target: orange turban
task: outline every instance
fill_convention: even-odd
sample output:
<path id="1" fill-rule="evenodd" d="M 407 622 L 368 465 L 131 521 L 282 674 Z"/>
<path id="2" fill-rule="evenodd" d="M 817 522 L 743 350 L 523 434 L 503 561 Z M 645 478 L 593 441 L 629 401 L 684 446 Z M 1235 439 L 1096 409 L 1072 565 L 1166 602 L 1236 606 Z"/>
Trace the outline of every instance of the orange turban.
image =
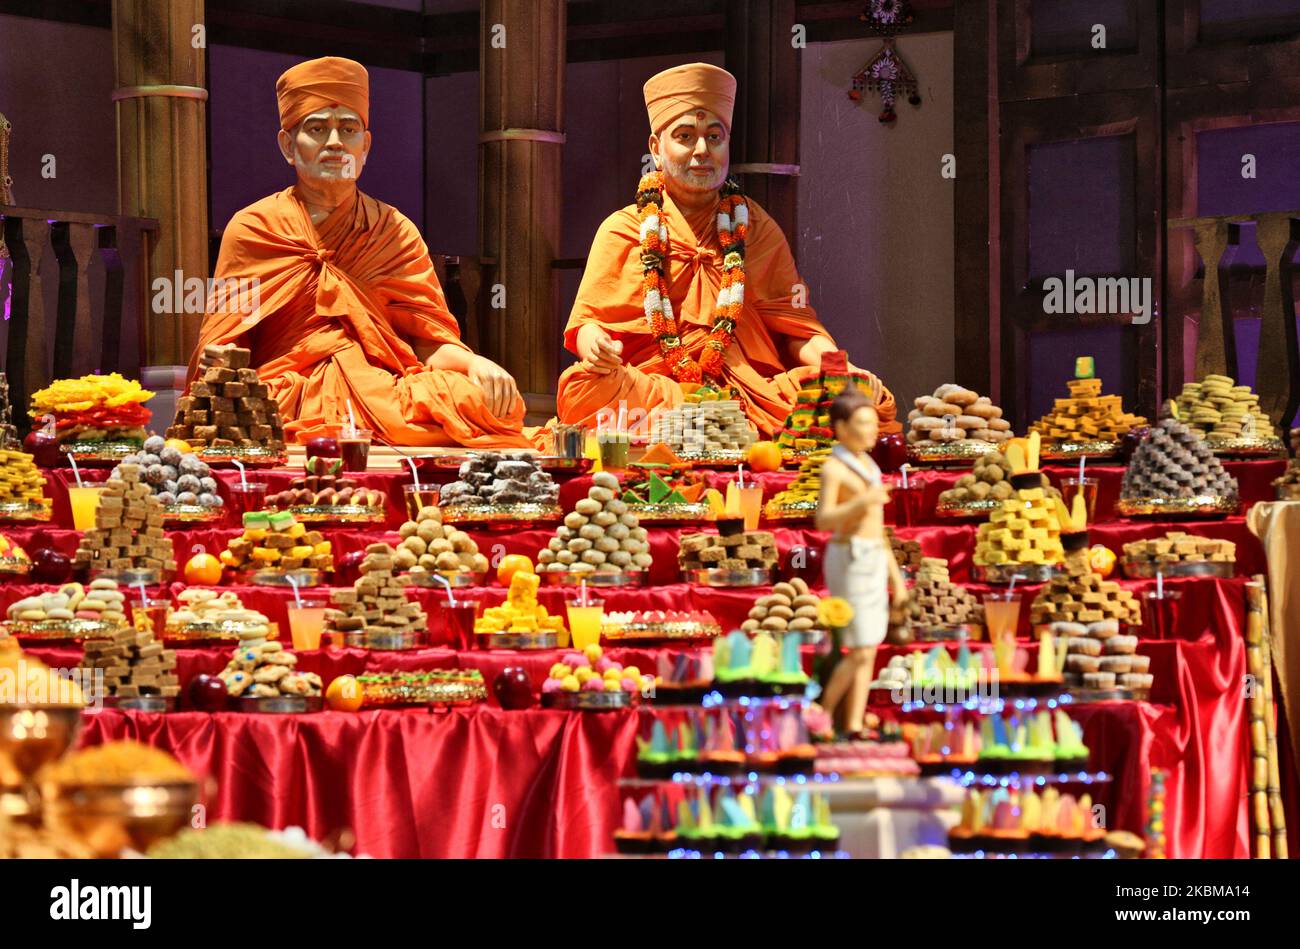
<path id="1" fill-rule="evenodd" d="M 360 63 L 341 57 L 323 57 L 298 64 L 285 71 L 278 79 L 276 86 L 281 128 L 290 132 L 307 116 L 320 109 L 335 106 L 343 106 L 355 110 L 368 128 L 368 73 Z"/>
<path id="2" fill-rule="evenodd" d="M 704 63 L 694 63 L 674 67 L 659 73 L 645 83 L 644 96 L 652 131 L 657 134 L 675 119 L 688 112 L 703 108 L 716 113 L 730 132 L 737 82 L 735 77 L 724 69 Z"/>

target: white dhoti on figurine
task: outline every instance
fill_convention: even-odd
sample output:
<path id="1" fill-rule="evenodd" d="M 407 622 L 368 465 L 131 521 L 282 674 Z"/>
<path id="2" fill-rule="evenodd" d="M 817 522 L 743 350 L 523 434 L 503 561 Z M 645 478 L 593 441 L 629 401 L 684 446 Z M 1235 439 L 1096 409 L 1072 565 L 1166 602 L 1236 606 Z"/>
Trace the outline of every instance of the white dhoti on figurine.
<path id="1" fill-rule="evenodd" d="M 842 644 L 850 648 L 863 648 L 877 646 L 884 641 L 888 628 L 889 617 L 888 568 L 887 558 L 889 551 L 883 539 L 850 538 L 846 540 L 832 539 L 826 545 L 823 563 L 826 586 L 831 594 L 845 599 L 853 608 L 853 619 L 842 633 Z"/>

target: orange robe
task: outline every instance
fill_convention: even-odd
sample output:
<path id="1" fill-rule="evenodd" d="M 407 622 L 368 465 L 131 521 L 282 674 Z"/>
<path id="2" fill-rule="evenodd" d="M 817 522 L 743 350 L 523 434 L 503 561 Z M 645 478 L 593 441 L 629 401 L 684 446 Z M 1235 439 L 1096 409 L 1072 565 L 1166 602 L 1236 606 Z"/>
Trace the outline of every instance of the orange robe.
<path id="1" fill-rule="evenodd" d="M 602 376 L 578 362 L 561 375 L 556 399 L 559 421 L 591 425 L 603 409 L 616 415 L 622 400 L 630 411 L 672 407 L 683 402 L 682 386 L 670 375 L 644 310 L 638 212 L 632 204 L 607 217 L 597 232 L 564 336 L 565 347 L 576 353 L 577 332 L 588 323 L 598 323 L 623 344 L 622 367 Z M 790 345 L 816 337 L 832 340 L 809 305 L 796 306 L 796 286 L 803 286 L 783 232 L 771 217 L 751 198 L 749 205 L 750 225 L 746 242 L 744 304 L 735 339 L 727 351 L 726 381 L 740 397 L 750 420 L 766 435 L 772 436 L 784 425 L 802 382 L 819 374 L 819 366 L 791 366 Z M 669 236 L 670 254 L 666 273 L 673 310 L 685 350 L 698 360 L 712 325 L 713 312 L 722 277 L 722 259 L 716 226 L 717 202 L 705 210 L 684 215 L 665 191 L 663 213 Z M 899 431 L 893 397 L 885 390 L 880 403 L 881 432 Z"/>
<path id="2" fill-rule="evenodd" d="M 226 228 L 214 278 L 218 280 L 257 278 L 260 296 L 258 313 L 248 317 L 233 304 L 206 314 L 189 374 L 196 376 L 198 356 L 205 345 L 233 343 L 252 349 L 252 363 L 280 406 L 287 438 L 300 440 L 334 432 L 347 418 L 347 400 L 351 401 L 358 426 L 372 429 L 376 443 L 413 446 L 530 447 L 531 441 L 520 431 L 525 410 L 522 398 L 504 420 L 492 416 L 479 389 L 464 373 L 424 367 L 411 343 L 463 345 L 455 318 L 449 311 L 424 242 L 415 226 L 394 208 L 358 192 L 315 226 L 293 186 L 237 212 Z"/>

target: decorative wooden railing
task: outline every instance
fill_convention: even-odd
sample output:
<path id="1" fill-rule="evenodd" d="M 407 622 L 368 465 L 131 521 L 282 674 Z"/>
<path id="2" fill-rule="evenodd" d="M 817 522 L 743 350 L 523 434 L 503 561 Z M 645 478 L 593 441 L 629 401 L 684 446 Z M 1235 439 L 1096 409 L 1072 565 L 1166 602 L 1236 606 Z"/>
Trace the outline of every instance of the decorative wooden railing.
<path id="1" fill-rule="evenodd" d="M 148 302 L 146 273 L 148 246 L 143 234 L 159 229 L 156 220 L 0 205 L 0 223 L 10 259 L 4 262 L 3 282 L 8 285 L 2 347 L 15 423 L 22 431 L 28 427 L 27 409 L 30 395 L 56 378 L 76 377 L 87 373 L 117 371 L 138 379 L 144 346 L 141 315 Z M 91 265 L 97 256 L 103 263 L 102 299 L 91 299 Z M 51 295 L 56 301 L 52 313 L 47 313 L 46 301 Z M 56 264 L 53 272 L 46 268 L 48 253 Z M 54 293 L 47 293 L 47 284 L 54 284 Z"/>

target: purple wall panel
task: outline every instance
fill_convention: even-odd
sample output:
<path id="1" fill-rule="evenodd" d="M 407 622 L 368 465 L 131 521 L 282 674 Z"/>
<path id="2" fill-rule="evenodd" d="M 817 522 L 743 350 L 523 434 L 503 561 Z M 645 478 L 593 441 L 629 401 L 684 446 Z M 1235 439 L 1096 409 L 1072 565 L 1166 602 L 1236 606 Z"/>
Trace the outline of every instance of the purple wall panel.
<path id="1" fill-rule="evenodd" d="M 478 188 L 479 75 L 476 71 L 425 79 L 426 105 L 424 139 L 427 158 L 425 175 L 425 239 L 432 252 L 437 254 L 478 256 Z"/>
<path id="2" fill-rule="evenodd" d="M 1091 355 L 1095 358 L 1096 375 L 1102 380 L 1104 394 L 1118 394 L 1123 396 L 1125 410 L 1132 411 L 1136 380 L 1130 346 L 1126 345 L 1125 334 L 1135 332 L 1132 328 L 1115 326 L 1076 327 L 1034 334 L 1029 337 L 1027 370 L 1032 378 L 1028 419 L 1036 420 L 1050 410 L 1055 399 L 1068 397 L 1067 381 L 1074 378 L 1075 361 L 1078 356 Z"/>
<path id="3" fill-rule="evenodd" d="M 1137 47 L 1136 0 L 1092 0 L 1084 4 L 1077 0 L 1030 0 L 1031 56 L 1047 56 L 1063 54 L 1097 53 L 1132 51 Z M 1104 51 L 1093 48 L 1094 25 L 1099 24 L 1106 28 Z"/>

